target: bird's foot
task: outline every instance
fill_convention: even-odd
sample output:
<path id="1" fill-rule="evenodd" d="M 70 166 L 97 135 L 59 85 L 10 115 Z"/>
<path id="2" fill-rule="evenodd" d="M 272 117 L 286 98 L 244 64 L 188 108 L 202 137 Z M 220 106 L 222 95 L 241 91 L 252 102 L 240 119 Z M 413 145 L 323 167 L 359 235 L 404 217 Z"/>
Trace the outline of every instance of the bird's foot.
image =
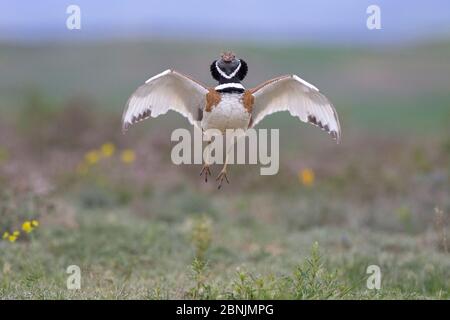
<path id="1" fill-rule="evenodd" d="M 216 179 L 216 181 L 219 181 L 218 189 L 221 189 L 223 180 L 224 180 L 224 178 L 229 185 L 229 181 L 227 177 L 227 173 L 226 170 L 222 170 L 219 174 Z"/>
<path id="2" fill-rule="evenodd" d="M 210 176 L 212 175 L 210 170 L 209 165 L 205 164 L 204 164 L 200 173 L 200 175 L 201 177 L 204 173 L 205 175 L 205 184 L 208 180 L 208 175 Z"/>

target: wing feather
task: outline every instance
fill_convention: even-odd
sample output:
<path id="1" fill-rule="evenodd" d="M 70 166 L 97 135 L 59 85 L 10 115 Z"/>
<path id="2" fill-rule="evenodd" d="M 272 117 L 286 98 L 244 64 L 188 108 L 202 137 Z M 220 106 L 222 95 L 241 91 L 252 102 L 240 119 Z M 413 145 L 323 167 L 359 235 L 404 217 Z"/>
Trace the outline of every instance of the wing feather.
<path id="1" fill-rule="evenodd" d="M 281 111 L 289 111 L 292 116 L 297 116 L 300 120 L 314 125 L 329 133 L 339 143 L 341 136 L 341 132 L 340 125 L 337 113 L 333 105 L 317 88 L 296 75 L 284 75 L 270 80 L 251 90 L 252 93 L 255 98 L 255 102 L 252 113 L 252 127 L 256 126 L 264 117 L 273 113 Z"/>
<path id="2" fill-rule="evenodd" d="M 132 125 L 143 120 L 161 115 L 166 113 L 170 110 L 174 110 L 187 118 L 191 124 L 198 125 L 197 121 L 201 115 L 201 112 L 206 102 L 206 95 L 208 90 L 205 86 L 189 77 L 174 70 L 169 69 L 149 79 L 133 93 L 127 102 L 122 120 L 123 131 L 125 131 Z"/>

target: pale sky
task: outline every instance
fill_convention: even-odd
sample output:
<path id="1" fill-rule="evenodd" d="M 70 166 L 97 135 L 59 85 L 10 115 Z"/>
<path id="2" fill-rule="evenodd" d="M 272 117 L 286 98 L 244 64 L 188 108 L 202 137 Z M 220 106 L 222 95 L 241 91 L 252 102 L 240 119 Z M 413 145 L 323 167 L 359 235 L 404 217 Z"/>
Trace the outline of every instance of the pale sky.
<path id="1" fill-rule="evenodd" d="M 314 0 L 304 1 L 298 0 L 274 1 L 252 0 L 228 0 L 224 1 L 196 0 L 183 1 L 167 0 L 162 1 L 156 0 L 45 0 L 37 1 L 15 0 L 0 0 L 0 40 L 19 41 L 65 41 L 91 39 L 171 37 L 176 38 L 254 40 L 259 41 L 295 40 L 295 41 L 351 43 L 355 42 L 370 43 L 397 42 L 421 40 L 431 38 L 443 38 L 450 39 L 450 1 L 442 0 L 415 1 L 369 0 Z M 66 9 L 69 4 L 79 5 L 81 9 L 82 30 L 74 32 L 67 31 L 65 23 L 67 18 Z M 381 16 L 382 30 L 370 31 L 366 28 L 367 6 L 375 4 L 381 8 Z"/>

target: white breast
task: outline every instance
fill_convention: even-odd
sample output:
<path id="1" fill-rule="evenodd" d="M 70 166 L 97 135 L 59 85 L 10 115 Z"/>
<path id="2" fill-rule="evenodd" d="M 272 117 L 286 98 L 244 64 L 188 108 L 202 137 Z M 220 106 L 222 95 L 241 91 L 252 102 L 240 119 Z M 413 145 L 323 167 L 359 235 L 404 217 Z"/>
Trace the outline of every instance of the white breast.
<path id="1" fill-rule="evenodd" d="M 236 93 L 224 93 L 219 104 L 213 107 L 211 112 L 204 112 L 201 124 L 203 130 L 207 130 L 212 128 L 220 130 L 224 133 L 226 129 L 247 129 L 250 118 L 250 114 L 245 109 L 242 102 L 242 94 Z"/>

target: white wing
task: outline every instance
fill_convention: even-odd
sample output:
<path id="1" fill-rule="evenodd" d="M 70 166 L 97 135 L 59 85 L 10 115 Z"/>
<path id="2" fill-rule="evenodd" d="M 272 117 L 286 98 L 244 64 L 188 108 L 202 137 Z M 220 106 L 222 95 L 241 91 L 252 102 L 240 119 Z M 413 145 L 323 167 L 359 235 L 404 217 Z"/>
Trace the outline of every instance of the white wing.
<path id="1" fill-rule="evenodd" d="M 131 125 L 150 117 L 156 117 L 171 110 L 177 111 L 187 118 L 191 124 L 196 125 L 196 121 L 201 119 L 202 111 L 206 102 L 205 97 L 208 91 L 202 84 L 174 70 L 169 69 L 149 79 L 132 94 L 127 103 L 122 121 L 123 130 L 126 131 Z"/>
<path id="2" fill-rule="evenodd" d="M 255 100 L 252 113 L 252 127 L 258 123 L 267 115 L 280 111 L 289 111 L 292 116 L 297 116 L 301 121 L 310 123 L 321 128 L 322 130 L 326 131 L 335 139 L 339 142 L 341 135 L 339 120 L 336 112 L 333 106 L 330 102 L 317 88 L 295 75 L 286 75 L 270 80 L 259 86 L 251 90 Z"/>

